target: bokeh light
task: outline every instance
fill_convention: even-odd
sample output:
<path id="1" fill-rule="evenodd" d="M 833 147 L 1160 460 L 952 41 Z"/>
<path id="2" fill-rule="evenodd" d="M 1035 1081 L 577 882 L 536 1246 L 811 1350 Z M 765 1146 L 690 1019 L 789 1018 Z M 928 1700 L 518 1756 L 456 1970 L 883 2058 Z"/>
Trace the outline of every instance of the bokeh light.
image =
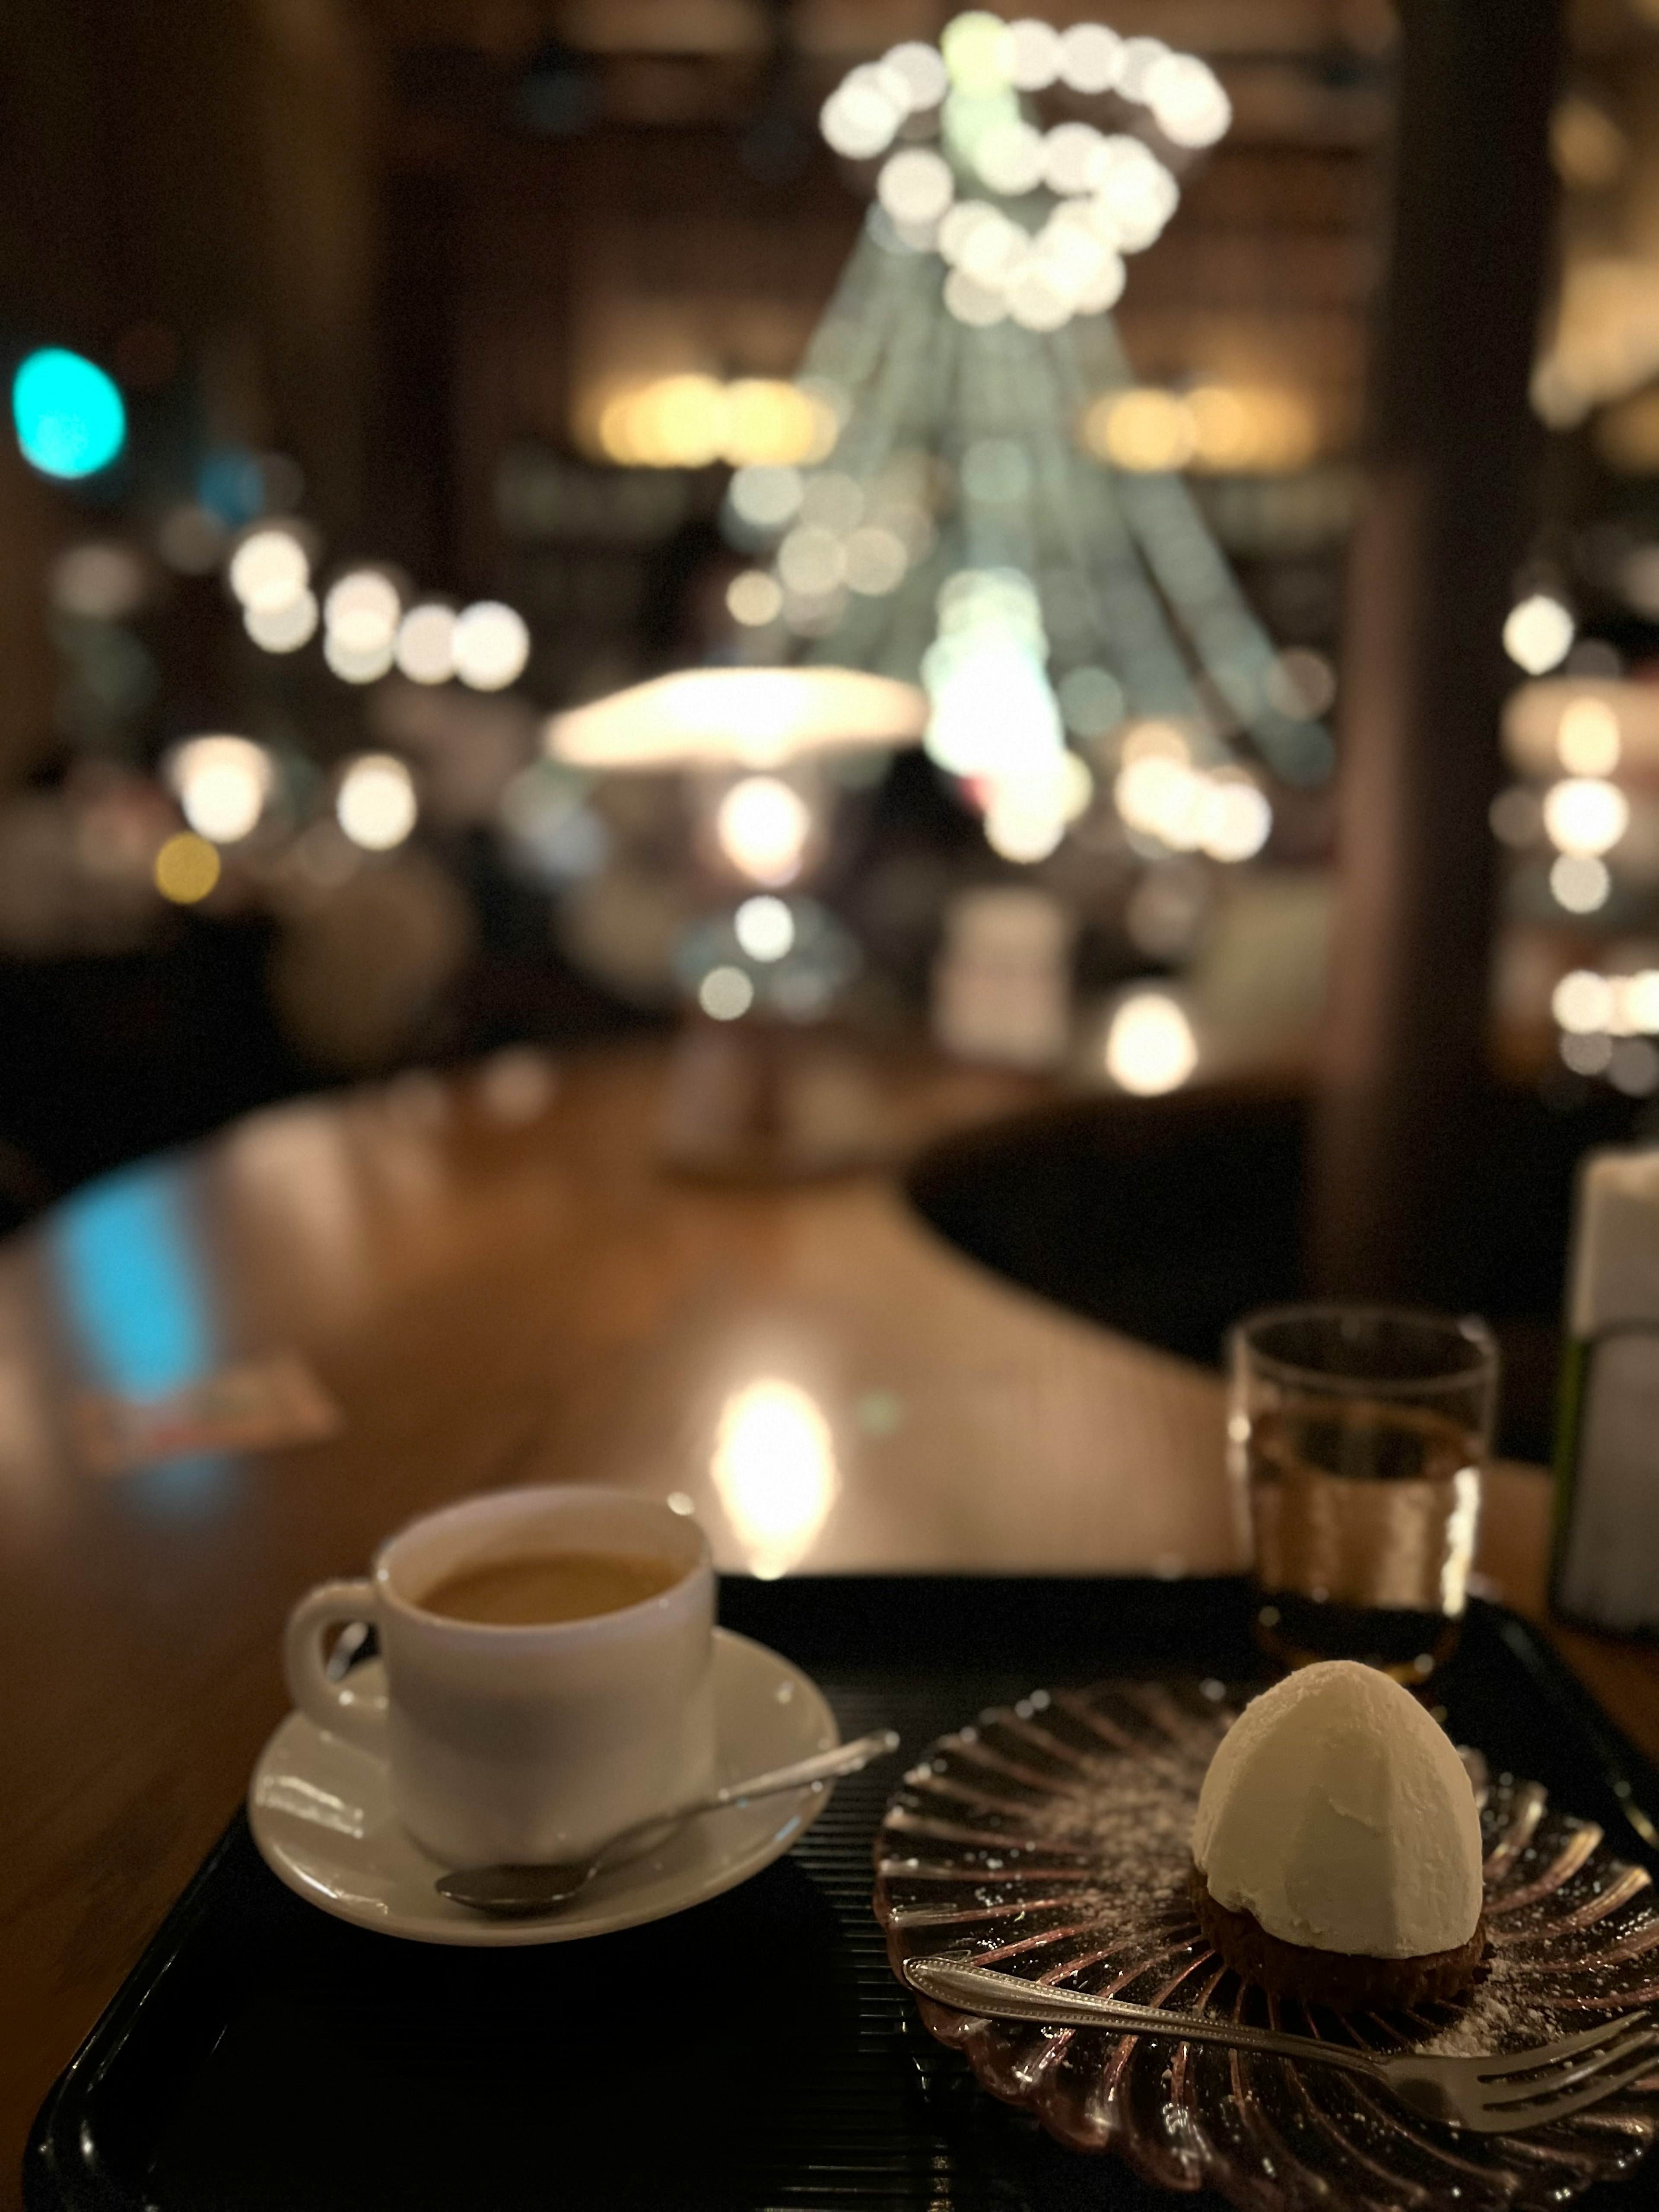
<path id="1" fill-rule="evenodd" d="M 1573 777 L 1606 777 L 1618 767 L 1623 748 L 1618 717 L 1606 700 L 1588 695 L 1571 701 L 1564 709 L 1557 737 L 1557 751 L 1563 768 Z"/>
<path id="2" fill-rule="evenodd" d="M 771 379 L 741 379 L 726 385 L 706 374 L 685 373 L 628 386 L 611 393 L 597 410 L 596 440 L 602 457 L 621 466 L 697 469 L 723 460 L 738 468 L 787 468 L 825 459 L 839 434 L 840 419 L 823 395 L 794 382 Z"/>
<path id="3" fill-rule="evenodd" d="M 54 560 L 48 573 L 48 593 L 52 605 L 61 612 L 87 619 L 117 622 L 137 611 L 149 593 L 149 573 L 143 557 L 131 547 L 114 542 L 88 542 L 69 548 Z"/>
<path id="4" fill-rule="evenodd" d="M 507 687 L 521 675 L 529 659 L 531 641 L 527 626 L 515 610 L 499 601 L 483 601 L 467 606 L 455 620 L 453 635 L 454 672 L 463 684 L 476 690 L 494 691 Z"/>
<path id="5" fill-rule="evenodd" d="M 323 603 L 323 617 L 328 637 L 347 659 L 385 653 L 388 665 L 402 611 L 401 598 L 396 584 L 381 569 L 363 568 L 349 571 L 332 584 Z"/>
<path id="6" fill-rule="evenodd" d="M 1503 629 L 1503 645 L 1511 660 L 1530 675 L 1538 676 L 1558 665 L 1565 658 L 1576 635 L 1575 617 L 1560 600 L 1549 593 L 1534 592 L 1520 600 L 1509 613 Z"/>
<path id="7" fill-rule="evenodd" d="M 437 685 L 447 682 L 456 672 L 455 636 L 458 620 L 453 609 L 439 602 L 424 602 L 410 607 L 404 615 L 397 630 L 393 655 L 399 672 L 411 681 L 422 685 Z"/>
<path id="8" fill-rule="evenodd" d="M 766 1376 L 732 1394 L 721 1409 L 710 1462 L 712 1482 L 751 1573 L 760 1579 L 776 1579 L 797 1564 L 811 1548 L 836 1501 L 839 1478 L 832 1431 L 819 1406 L 805 1390 L 785 1379 Z"/>
<path id="9" fill-rule="evenodd" d="M 311 577 L 311 563 L 306 548 L 295 532 L 282 526 L 253 529 L 240 540 L 231 557 L 226 574 L 232 591 L 245 610 L 276 614 L 306 595 Z"/>
<path id="10" fill-rule="evenodd" d="M 782 611 L 783 593 L 777 580 L 762 569 L 750 569 L 733 577 L 726 593 L 727 609 L 735 621 L 747 627 L 762 627 L 775 620 Z"/>
<path id="11" fill-rule="evenodd" d="M 175 904 L 195 904 L 206 897 L 217 884 L 222 869 L 220 856 L 214 844 L 193 832 L 185 831 L 167 838 L 155 856 L 153 875 L 155 888 L 164 898 Z"/>
<path id="12" fill-rule="evenodd" d="M 249 835 L 259 823 L 274 784 L 271 758 L 263 747 L 243 737 L 213 733 L 192 738 L 179 745 L 167 758 L 166 777 L 191 830 L 218 846 L 235 842 Z"/>
<path id="13" fill-rule="evenodd" d="M 726 1022 L 740 1018 L 752 1006 L 755 996 L 753 982 L 742 969 L 725 963 L 708 971 L 699 983 L 697 994 L 700 1008 L 714 1020 Z"/>
<path id="14" fill-rule="evenodd" d="M 1165 992 L 1146 991 L 1133 994 L 1121 1000 L 1109 1022 L 1103 1060 L 1108 1074 L 1121 1089 L 1138 1096 L 1158 1096 L 1176 1090 L 1189 1079 L 1198 1063 L 1198 1048 L 1188 1017 L 1178 1003 Z"/>
<path id="15" fill-rule="evenodd" d="M 723 853 L 738 872 L 762 884 L 777 885 L 788 883 L 799 873 L 811 825 L 811 813 L 804 800 L 790 786 L 772 776 L 750 776 L 739 781 L 723 796 L 715 817 L 716 834 Z"/>
<path id="16" fill-rule="evenodd" d="M 315 635 L 319 621 L 319 607 L 314 594 L 307 587 L 291 600 L 275 607 L 249 605 L 244 608 L 243 624 L 248 637 L 263 650 L 278 655 L 299 650 Z"/>
<path id="17" fill-rule="evenodd" d="M 118 457 L 127 437 L 125 409 L 118 387 L 105 371 L 88 359 L 64 348 L 35 350 L 22 361 L 15 375 L 12 391 L 13 415 L 19 446 L 25 459 L 41 473 L 63 480 L 76 480 L 96 473 Z"/>
<path id="18" fill-rule="evenodd" d="M 1614 991 L 1608 978 L 1592 971 L 1578 969 L 1564 975 L 1553 990 L 1551 1004 L 1552 1012 L 1559 1028 L 1572 1035 L 1587 1035 L 1605 1032 L 1612 1027 L 1614 1012 Z"/>
<path id="19" fill-rule="evenodd" d="M 800 508 L 805 486 L 800 472 L 796 467 L 750 465 L 736 470 L 727 493 L 732 507 L 740 519 L 758 529 L 773 529 L 785 526 Z"/>
<path id="20" fill-rule="evenodd" d="M 1560 853 L 1566 855 L 1600 858 L 1620 842 L 1630 823 L 1630 804 L 1616 785 L 1597 777 L 1572 777 L 1552 785 L 1542 801 L 1542 820 L 1547 834 Z"/>
<path id="21" fill-rule="evenodd" d="M 324 640 L 324 659 L 331 672 L 343 681 L 356 684 L 366 684 L 378 681 L 390 672 L 394 659 L 394 638 L 389 634 L 370 647 L 362 647 L 349 643 L 337 630 L 326 629 Z"/>
<path id="22" fill-rule="evenodd" d="M 1549 884 L 1553 899 L 1565 911 L 1580 915 L 1595 912 L 1606 904 L 1611 892 L 1611 877 L 1604 861 L 1596 857 L 1561 854 L 1550 870 Z"/>
<path id="23" fill-rule="evenodd" d="M 739 947 L 750 958 L 765 964 L 784 958 L 794 945 L 797 933 L 793 915 L 787 902 L 769 895 L 760 895 L 744 901 L 734 915 L 734 930 Z"/>
<path id="24" fill-rule="evenodd" d="M 418 815 L 418 804 L 410 773 L 404 763 L 392 755 L 368 753 L 353 761 L 342 777 L 336 800 L 336 816 L 343 832 L 356 845 L 368 851 L 388 851 L 403 842 L 414 829 Z"/>
<path id="25" fill-rule="evenodd" d="M 1231 106 L 1225 92 L 1213 71 L 1198 57 L 1169 52 L 1156 58 L 1141 80 L 1141 92 L 1164 137 L 1176 145 L 1193 149 L 1211 146 L 1224 135 L 1231 122 Z"/>

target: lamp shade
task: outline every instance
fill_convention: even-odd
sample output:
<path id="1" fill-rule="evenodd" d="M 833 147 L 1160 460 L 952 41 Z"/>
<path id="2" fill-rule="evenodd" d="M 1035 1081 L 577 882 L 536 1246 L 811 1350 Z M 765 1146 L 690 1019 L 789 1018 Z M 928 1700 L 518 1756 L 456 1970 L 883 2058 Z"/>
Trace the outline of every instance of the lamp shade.
<path id="1" fill-rule="evenodd" d="M 545 750 L 552 758 L 574 765 L 608 769 L 645 769 L 695 766 L 772 767 L 811 751 L 917 743 L 927 728 L 927 696 L 915 685 L 838 666 L 804 667 L 705 667 L 670 674 L 550 718 L 544 730 Z"/>

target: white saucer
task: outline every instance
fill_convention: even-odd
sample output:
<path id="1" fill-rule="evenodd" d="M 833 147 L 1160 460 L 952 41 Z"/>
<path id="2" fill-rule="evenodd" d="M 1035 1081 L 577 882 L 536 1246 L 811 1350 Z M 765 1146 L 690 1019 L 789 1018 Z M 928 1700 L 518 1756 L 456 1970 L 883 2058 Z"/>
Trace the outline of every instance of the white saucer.
<path id="1" fill-rule="evenodd" d="M 489 1921 L 438 1895 L 432 1885 L 443 1869 L 404 1833 L 392 1813 L 385 1764 L 294 1712 L 275 1731 L 255 1765 L 247 1806 L 254 1841 L 268 1865 L 288 1887 L 324 1911 L 365 1928 L 424 1942 L 478 1947 L 512 1947 L 574 1941 L 665 1917 L 736 1887 L 786 1852 L 829 1802 L 830 1784 L 719 1812 L 689 1823 L 653 1854 L 601 1876 L 560 1914 L 541 1921 Z M 834 1717 L 817 1686 L 790 1662 L 749 1638 L 716 1629 L 714 1656 L 718 1781 L 738 1780 L 833 1747 L 841 1740 Z"/>

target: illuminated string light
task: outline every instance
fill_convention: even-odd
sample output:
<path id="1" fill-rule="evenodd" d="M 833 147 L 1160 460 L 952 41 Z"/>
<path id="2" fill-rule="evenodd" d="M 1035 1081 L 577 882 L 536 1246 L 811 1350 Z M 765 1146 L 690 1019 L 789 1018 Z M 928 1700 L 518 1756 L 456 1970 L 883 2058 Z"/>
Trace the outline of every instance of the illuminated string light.
<path id="1" fill-rule="evenodd" d="M 272 763 L 263 746 L 234 735 L 206 735 L 186 741 L 173 752 L 167 763 L 167 779 L 192 831 L 217 845 L 231 844 L 248 836 L 260 821 L 274 783 Z"/>
<path id="2" fill-rule="evenodd" d="M 312 565 L 304 544 L 292 531 L 275 526 L 255 529 L 242 538 L 232 556 L 226 574 L 233 593 L 246 612 L 276 617 L 308 596 Z"/>
<path id="3" fill-rule="evenodd" d="M 454 621 L 452 641 L 454 672 L 463 684 L 482 692 L 505 689 L 521 675 L 529 660 L 531 637 L 523 618 L 511 607 L 501 602 L 483 601 L 467 606 Z"/>
<path id="4" fill-rule="evenodd" d="M 346 659 L 386 652 L 388 665 L 402 611 L 401 598 L 396 586 L 382 570 L 361 568 L 343 574 L 330 589 L 323 603 L 323 617 L 327 635 Z"/>
<path id="5" fill-rule="evenodd" d="M 1576 623 L 1568 608 L 1552 594 L 1538 592 L 1527 596 L 1510 610 L 1503 629 L 1503 643 L 1510 659 L 1528 673 L 1537 677 L 1557 666 L 1565 657 L 1576 636 Z"/>
<path id="6" fill-rule="evenodd" d="M 378 681 L 390 672 L 394 661 L 394 639 L 388 635 L 374 645 L 361 648 L 349 643 L 337 631 L 325 629 L 323 647 L 325 664 L 337 677 L 352 684 L 365 684 Z"/>
<path id="7" fill-rule="evenodd" d="M 215 845 L 197 834 L 186 830 L 167 838 L 156 854 L 152 875 L 157 891 L 170 902 L 186 905 L 197 903 L 209 896 L 219 882 L 222 865 Z"/>
<path id="8" fill-rule="evenodd" d="M 400 620 L 394 641 L 394 659 L 400 672 L 412 682 L 429 687 L 450 681 L 456 672 L 456 616 L 453 609 L 439 602 L 426 602 L 411 606 Z"/>
<path id="9" fill-rule="evenodd" d="M 97 364 L 64 348 L 48 348 L 28 354 L 17 368 L 12 386 L 13 417 L 19 447 L 25 459 L 40 472 L 62 480 L 76 480 L 93 475 L 110 465 L 120 454 L 126 440 L 126 410 L 118 386 Z"/>
<path id="10" fill-rule="evenodd" d="M 313 592 L 307 588 L 289 603 L 277 608 L 246 607 L 243 615 L 244 628 L 250 640 L 264 652 L 280 656 L 299 650 L 314 635 L 319 623 L 319 607 Z"/>
<path id="11" fill-rule="evenodd" d="M 391 850 L 405 841 L 418 820 L 418 804 L 411 776 L 404 763 L 390 754 L 370 754 L 359 757 L 346 769 L 337 792 L 335 811 L 340 828 L 351 842 L 366 850 L 378 852 Z"/>
<path id="12" fill-rule="evenodd" d="M 800 509 L 805 483 L 798 468 L 750 465 L 737 469 L 727 493 L 732 507 L 739 518 L 759 529 L 776 529 L 787 524 Z"/>
<path id="13" fill-rule="evenodd" d="M 1133 994 L 1121 1001 L 1113 1015 L 1105 1042 L 1104 1063 L 1108 1074 L 1121 1089 L 1138 1096 L 1158 1096 L 1177 1090 L 1189 1079 L 1198 1064 L 1198 1048 L 1188 1019 L 1181 1006 L 1168 994 L 1150 991 Z"/>
<path id="14" fill-rule="evenodd" d="M 716 812 L 715 830 L 721 849 L 733 867 L 757 882 L 776 886 L 788 883 L 799 873 L 812 825 L 807 805 L 790 786 L 772 776 L 750 776 L 739 781 L 725 794 Z"/>

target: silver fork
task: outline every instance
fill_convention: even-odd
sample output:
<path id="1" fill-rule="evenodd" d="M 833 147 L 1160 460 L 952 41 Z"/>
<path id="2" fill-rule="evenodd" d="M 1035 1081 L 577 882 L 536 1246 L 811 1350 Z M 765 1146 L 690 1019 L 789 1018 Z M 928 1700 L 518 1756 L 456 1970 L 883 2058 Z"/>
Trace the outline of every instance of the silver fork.
<path id="1" fill-rule="evenodd" d="M 1548 2045 L 1497 2056 L 1455 2057 L 1408 2051 L 1385 2055 L 1212 2017 L 1162 2010 L 1020 1978 L 977 1966 L 936 1957 L 906 1960 L 903 1975 L 914 1990 L 934 2002 L 985 2017 L 1116 2031 L 1188 2043 L 1205 2043 L 1340 2069 L 1386 2088 L 1414 2113 L 1452 2126 L 1491 2134 L 1516 2133 L 1574 2115 L 1632 2082 L 1656 2064 L 1650 2056 L 1626 2063 L 1659 2039 L 1647 2010 L 1635 2011 Z"/>

